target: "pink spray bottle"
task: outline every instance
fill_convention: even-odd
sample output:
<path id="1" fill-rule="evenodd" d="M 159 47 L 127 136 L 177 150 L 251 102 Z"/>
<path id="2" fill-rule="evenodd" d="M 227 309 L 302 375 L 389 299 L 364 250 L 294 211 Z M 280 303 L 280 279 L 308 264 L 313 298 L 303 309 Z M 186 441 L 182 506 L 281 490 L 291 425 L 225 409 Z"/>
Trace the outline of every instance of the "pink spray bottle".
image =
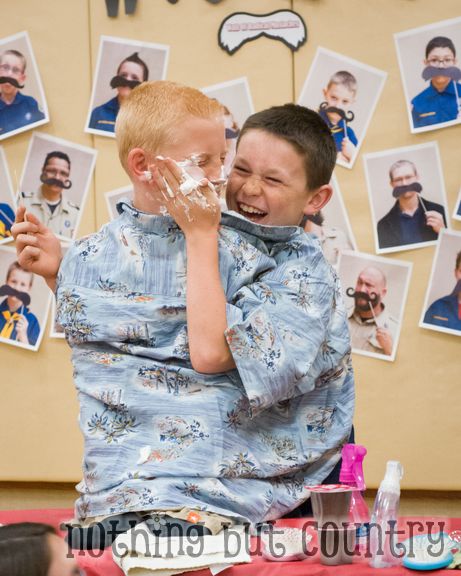
<path id="1" fill-rule="evenodd" d="M 342 463 L 340 473 L 340 482 L 358 489 L 351 493 L 351 498 L 349 514 L 350 522 L 357 524 L 356 537 L 356 549 L 362 556 L 367 550 L 368 544 L 370 516 L 368 507 L 361 493 L 366 489 L 364 481 L 363 468 L 363 459 L 367 452 L 366 448 L 362 445 L 350 444 L 345 444 L 342 449 Z"/>

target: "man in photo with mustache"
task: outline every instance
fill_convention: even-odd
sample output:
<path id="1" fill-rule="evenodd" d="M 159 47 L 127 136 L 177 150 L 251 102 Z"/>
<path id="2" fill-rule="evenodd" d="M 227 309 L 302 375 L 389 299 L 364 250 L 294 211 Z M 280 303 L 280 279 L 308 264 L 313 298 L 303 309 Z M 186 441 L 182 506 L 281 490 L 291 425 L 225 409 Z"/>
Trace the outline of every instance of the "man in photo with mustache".
<path id="1" fill-rule="evenodd" d="M 73 238 L 79 213 L 79 207 L 65 198 L 62 193 L 63 189 L 69 189 L 72 185 L 70 178 L 71 162 L 69 157 L 66 153 L 59 151 L 51 151 L 46 156 L 40 177 L 42 183 L 37 192 L 22 192 L 21 203 L 33 214 L 56 234 L 71 239 Z"/>
<path id="2" fill-rule="evenodd" d="M 357 279 L 355 289 L 351 287 L 346 290 L 347 295 L 354 298 L 354 306 L 348 316 L 352 348 L 391 356 L 398 326 L 398 322 L 388 312 L 382 301 L 387 293 L 387 278 L 380 268 L 372 266 L 367 266 L 360 273 Z"/>
<path id="3" fill-rule="evenodd" d="M 338 159 L 348 163 L 351 161 L 355 153 L 358 142 L 357 138 L 352 128 L 348 125 L 354 118 L 354 113 L 349 109 L 355 102 L 357 90 L 357 80 L 349 71 L 337 71 L 330 79 L 326 88 L 323 89 L 325 100 L 319 107 L 319 113 L 322 118 L 327 124 L 334 138 L 338 155 Z"/>
<path id="4" fill-rule="evenodd" d="M 141 83 L 148 80 L 149 72 L 147 65 L 139 56 L 137 51 L 121 62 L 117 70 L 117 74 L 112 79 L 110 83 L 110 87 L 117 90 L 117 96 L 105 103 L 95 108 L 92 112 L 89 124 L 89 128 L 114 133 L 115 123 L 121 102 L 130 94 L 132 89 Z"/>
<path id="5" fill-rule="evenodd" d="M 423 190 L 415 164 L 408 160 L 397 160 L 390 168 L 389 173 L 390 183 L 393 190 L 392 194 L 396 201 L 390 211 L 377 224 L 378 239 L 380 248 L 387 248 L 437 240 L 440 230 L 446 227 L 445 209 L 442 205 L 430 201 L 420 196 Z"/>
<path id="6" fill-rule="evenodd" d="M 40 110 L 37 102 L 33 97 L 22 94 L 20 91 L 24 86 L 26 78 L 26 60 L 23 54 L 16 50 L 6 50 L 0 56 L 0 135 L 20 128 L 43 119 L 44 115 Z"/>
<path id="7" fill-rule="evenodd" d="M 6 296 L 0 304 L 0 338 L 8 339 L 34 346 L 40 333 L 40 328 L 39 323 L 35 315 L 30 311 L 28 307 L 30 303 L 30 292 L 33 280 L 33 273 L 25 271 L 16 260 L 9 266 L 6 277 L 6 283 L 0 287 L 0 298 Z"/>
<path id="8" fill-rule="evenodd" d="M 412 99 L 412 115 L 414 127 L 418 128 L 451 121 L 458 118 L 461 103 L 460 99 L 461 95 L 461 70 L 457 67 L 456 50 L 453 41 L 447 37 L 439 36 L 430 40 L 426 47 L 424 63 L 425 67 L 422 73 L 423 80 L 430 80 L 429 86 L 422 92 Z"/>
<path id="9" fill-rule="evenodd" d="M 430 324 L 449 329 L 457 330 L 461 332 L 461 251 L 458 251 L 456 258 L 454 275 L 457 282 L 451 294 L 438 299 L 433 302 L 428 309 L 424 317 L 424 323 Z"/>

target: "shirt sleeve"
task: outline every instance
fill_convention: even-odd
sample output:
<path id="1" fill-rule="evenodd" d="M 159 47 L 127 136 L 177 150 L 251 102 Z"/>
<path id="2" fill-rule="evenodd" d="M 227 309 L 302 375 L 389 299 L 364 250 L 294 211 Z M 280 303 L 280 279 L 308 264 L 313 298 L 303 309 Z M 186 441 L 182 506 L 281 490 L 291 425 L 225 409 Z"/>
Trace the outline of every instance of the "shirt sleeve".
<path id="1" fill-rule="evenodd" d="M 247 395 L 253 415 L 282 400 L 292 397 L 296 392 L 296 386 L 308 373 L 325 342 L 330 319 L 335 302 L 335 288 L 334 271 L 326 264 L 307 268 L 302 262 L 286 263 L 259 277 L 258 281 L 239 290 L 227 308 L 228 327 L 225 335 Z"/>
<path id="2" fill-rule="evenodd" d="M 40 332 L 40 328 L 39 323 L 35 315 L 31 314 L 27 317 L 28 323 L 27 336 L 30 345 L 35 345 L 39 336 Z"/>

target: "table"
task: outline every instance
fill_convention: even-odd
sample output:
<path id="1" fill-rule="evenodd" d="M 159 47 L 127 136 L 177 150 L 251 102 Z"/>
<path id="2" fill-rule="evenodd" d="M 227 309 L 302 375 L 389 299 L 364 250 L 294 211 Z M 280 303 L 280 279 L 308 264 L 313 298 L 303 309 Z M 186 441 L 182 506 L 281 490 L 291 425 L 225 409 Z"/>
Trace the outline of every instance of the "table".
<path id="1" fill-rule="evenodd" d="M 250 548 L 253 560 L 251 564 L 237 565 L 222 572 L 223 576 L 366 576 L 408 576 L 417 573 L 399 566 L 384 570 L 374 569 L 368 566 L 367 562 L 360 558 L 354 558 L 353 565 L 325 566 L 319 563 L 318 554 L 301 562 L 269 562 L 256 553 L 259 547 L 257 538 L 252 538 Z M 26 521 L 33 522 L 44 522 L 50 524 L 60 531 L 61 523 L 68 521 L 73 517 L 73 509 L 42 509 L 38 510 L 22 510 L 0 511 L 0 524 Z M 73 551 L 80 567 L 86 571 L 87 576 L 123 576 L 123 573 L 113 561 L 110 548 L 103 551 Z M 398 530 L 404 529 L 406 536 L 412 528 L 414 536 L 420 533 L 419 523 L 431 530 L 434 534 L 439 531 L 437 523 L 443 523 L 443 530 L 447 532 L 454 530 L 461 530 L 461 518 L 435 517 L 404 517 L 399 519 Z M 303 519 L 295 518 L 279 520 L 275 526 L 288 526 L 301 528 L 311 524 L 312 519 L 307 518 Z M 192 576 L 211 576 L 207 569 L 188 573 Z M 430 571 L 431 575 L 451 574 L 440 570 Z M 402 536 L 399 540 L 406 538 Z"/>

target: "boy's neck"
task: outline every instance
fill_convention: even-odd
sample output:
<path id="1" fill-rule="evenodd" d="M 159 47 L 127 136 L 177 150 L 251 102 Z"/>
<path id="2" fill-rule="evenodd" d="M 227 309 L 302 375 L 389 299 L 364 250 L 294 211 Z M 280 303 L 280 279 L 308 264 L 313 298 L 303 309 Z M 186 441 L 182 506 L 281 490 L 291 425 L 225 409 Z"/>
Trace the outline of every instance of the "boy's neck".
<path id="1" fill-rule="evenodd" d="M 431 81 L 432 86 L 436 91 L 440 92 L 443 92 L 447 87 L 451 81 L 451 78 L 447 77 L 441 77 L 444 79 L 436 82 L 435 83 L 433 78 Z"/>
<path id="2" fill-rule="evenodd" d="M 158 215 L 162 214 L 161 208 L 165 205 L 164 201 L 153 196 L 150 191 L 142 190 L 136 190 L 135 188 L 133 196 L 133 206 L 138 210 L 142 212 L 154 215 Z"/>
<path id="3" fill-rule="evenodd" d="M 15 99 L 18 89 L 7 94 L 3 91 L 0 94 L 0 98 L 5 104 L 10 105 Z"/>
<path id="4" fill-rule="evenodd" d="M 12 300 L 12 298 L 8 297 L 7 300 L 7 305 L 10 312 L 10 313 L 14 313 L 15 312 L 20 308 L 22 303 L 19 301 L 18 303 L 14 303 Z"/>

